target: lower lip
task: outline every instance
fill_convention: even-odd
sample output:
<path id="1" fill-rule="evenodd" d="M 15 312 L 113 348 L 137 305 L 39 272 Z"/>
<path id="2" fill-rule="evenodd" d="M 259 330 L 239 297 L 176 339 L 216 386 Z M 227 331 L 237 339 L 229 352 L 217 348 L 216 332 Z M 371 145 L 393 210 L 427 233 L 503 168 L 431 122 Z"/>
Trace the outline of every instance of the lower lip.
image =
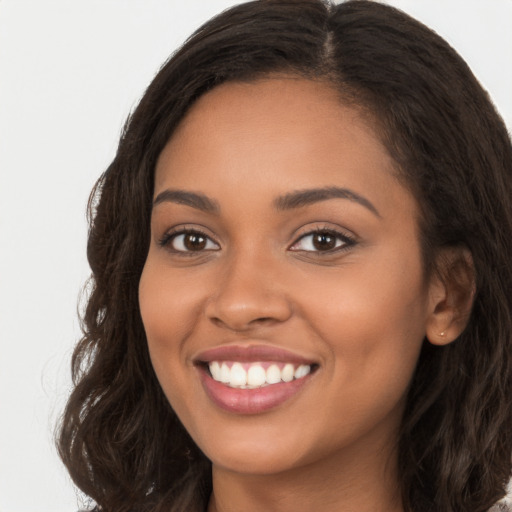
<path id="1" fill-rule="evenodd" d="M 232 388 L 213 379 L 205 369 L 201 368 L 200 373 L 203 386 L 208 396 L 217 406 L 226 411 L 238 414 L 258 414 L 276 408 L 290 399 L 300 392 L 304 385 L 309 381 L 311 374 L 299 379 L 270 385 L 254 389 L 244 389 Z"/>

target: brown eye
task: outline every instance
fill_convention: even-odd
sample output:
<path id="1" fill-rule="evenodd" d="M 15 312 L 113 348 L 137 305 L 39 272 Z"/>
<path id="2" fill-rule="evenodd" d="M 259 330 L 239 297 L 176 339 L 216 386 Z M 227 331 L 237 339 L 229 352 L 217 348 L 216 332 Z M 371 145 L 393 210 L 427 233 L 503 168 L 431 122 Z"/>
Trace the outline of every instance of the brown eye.
<path id="1" fill-rule="evenodd" d="M 192 251 L 202 250 L 206 247 L 207 239 L 203 235 L 194 233 L 186 234 L 184 236 L 183 244 L 186 249 Z"/>
<path id="2" fill-rule="evenodd" d="M 333 234 L 326 232 L 322 233 L 317 233 L 313 235 L 312 239 L 312 243 L 313 247 L 319 251 L 331 250 L 335 248 L 337 243 L 337 238 Z"/>
<path id="3" fill-rule="evenodd" d="M 290 250 L 295 251 L 319 253 L 324 253 L 335 252 L 349 247 L 355 244 L 354 240 L 346 235 L 332 230 L 320 230 L 311 232 L 303 236 L 293 244 Z"/>
<path id="4" fill-rule="evenodd" d="M 176 233 L 165 237 L 161 244 L 163 246 L 168 246 L 173 252 L 197 252 L 214 250 L 218 250 L 219 246 L 211 240 L 211 238 L 200 232 L 196 231 L 185 231 L 187 232 Z"/>

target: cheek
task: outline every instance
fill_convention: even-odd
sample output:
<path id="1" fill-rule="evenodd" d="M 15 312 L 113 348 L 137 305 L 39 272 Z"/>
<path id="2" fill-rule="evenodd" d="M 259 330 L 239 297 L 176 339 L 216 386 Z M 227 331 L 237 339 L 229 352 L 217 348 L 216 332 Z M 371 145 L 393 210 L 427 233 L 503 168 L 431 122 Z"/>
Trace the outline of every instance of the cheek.
<path id="1" fill-rule="evenodd" d="M 424 338 L 427 300 L 420 267 L 414 262 L 409 265 L 402 259 L 402 265 L 380 265 L 353 267 L 344 273 L 316 283 L 304 296 L 309 305 L 307 315 L 318 339 L 325 340 L 330 353 L 327 366 L 334 378 L 339 378 L 340 390 L 349 385 L 352 393 L 359 389 L 361 396 L 378 396 L 394 400 L 405 392 L 412 377 Z M 319 300 L 311 301 L 308 297 L 316 296 Z"/>
<path id="2" fill-rule="evenodd" d="M 200 303 L 198 287 L 192 285 L 192 279 L 188 279 L 184 282 L 180 282 L 179 278 L 165 268 L 151 252 L 142 273 L 139 286 L 139 302 L 142 318 L 150 349 L 167 349 L 177 351 L 181 348 L 179 340 L 185 339 L 194 328 Z"/>
<path id="3" fill-rule="evenodd" d="M 341 313 L 354 316 L 354 327 L 363 331 L 372 328 L 382 330 L 382 334 L 390 329 L 394 330 L 397 338 L 408 337 L 411 329 L 415 332 L 423 331 L 427 304 L 427 290 L 423 278 L 423 272 L 416 244 L 411 247 L 404 243 L 395 243 L 375 251 L 375 255 L 350 268 L 335 282 L 331 282 L 331 293 L 335 295 L 337 289 L 339 294 L 338 307 Z"/>
<path id="4" fill-rule="evenodd" d="M 190 404 L 194 403 L 194 395 L 201 391 L 194 388 L 194 384 L 187 376 L 187 363 L 183 349 L 183 340 L 187 339 L 193 325 L 187 312 L 186 301 L 183 293 L 176 293 L 176 284 L 172 283 L 159 272 L 154 271 L 151 264 L 147 264 L 144 269 L 139 286 L 139 299 L 141 314 L 146 335 L 151 362 L 160 385 L 169 403 L 183 424 L 190 424 Z"/>
<path id="5" fill-rule="evenodd" d="M 172 393 L 183 379 L 184 370 L 187 363 L 183 349 L 183 344 L 194 328 L 196 319 L 193 312 L 197 306 L 192 287 L 182 286 L 153 260 L 150 253 L 142 274 L 139 286 L 139 304 L 151 359 L 157 377 L 169 401 L 174 401 Z"/>

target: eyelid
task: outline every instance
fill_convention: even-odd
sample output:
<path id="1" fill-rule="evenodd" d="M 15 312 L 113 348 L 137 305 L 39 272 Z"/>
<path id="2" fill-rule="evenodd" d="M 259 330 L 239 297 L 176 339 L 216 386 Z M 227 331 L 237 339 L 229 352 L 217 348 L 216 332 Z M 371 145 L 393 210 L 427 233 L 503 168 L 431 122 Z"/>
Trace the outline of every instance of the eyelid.
<path id="1" fill-rule="evenodd" d="M 212 251 L 220 250 L 220 244 L 214 240 L 212 236 L 208 235 L 205 231 L 198 227 L 180 226 L 181 227 L 172 228 L 166 231 L 158 241 L 158 245 L 171 251 L 172 253 L 180 255 L 197 255 Z M 216 249 L 206 248 L 196 251 L 192 250 L 180 250 L 170 246 L 172 242 L 182 235 L 186 235 L 191 234 L 199 235 L 207 239 L 207 243 L 209 242 L 215 245 Z"/>
<path id="2" fill-rule="evenodd" d="M 348 234 L 342 230 L 328 226 L 318 226 L 305 232 L 296 238 L 292 245 L 288 249 L 295 252 L 300 252 L 311 253 L 319 255 L 329 255 L 346 250 L 358 243 L 356 237 Z M 300 249 L 294 248 L 301 240 L 319 233 L 326 233 L 332 235 L 342 242 L 341 244 L 337 245 L 333 248 L 324 251 L 320 250 L 316 250 Z"/>

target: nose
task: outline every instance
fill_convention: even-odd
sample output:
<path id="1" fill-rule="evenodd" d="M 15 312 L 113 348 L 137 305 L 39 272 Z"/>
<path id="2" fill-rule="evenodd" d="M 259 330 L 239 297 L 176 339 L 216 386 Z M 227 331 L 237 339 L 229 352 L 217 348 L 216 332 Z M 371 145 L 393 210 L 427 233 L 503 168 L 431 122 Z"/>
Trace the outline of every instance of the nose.
<path id="1" fill-rule="evenodd" d="M 292 316 L 292 307 L 286 295 L 283 285 L 277 277 L 276 269 L 268 262 L 257 261 L 251 258 L 244 261 L 231 262 L 227 263 L 225 271 L 219 273 L 217 281 L 218 285 L 215 292 L 206 305 L 206 313 L 209 319 L 217 325 L 235 331 L 247 331 L 263 325 L 272 325 L 284 322 Z"/>

